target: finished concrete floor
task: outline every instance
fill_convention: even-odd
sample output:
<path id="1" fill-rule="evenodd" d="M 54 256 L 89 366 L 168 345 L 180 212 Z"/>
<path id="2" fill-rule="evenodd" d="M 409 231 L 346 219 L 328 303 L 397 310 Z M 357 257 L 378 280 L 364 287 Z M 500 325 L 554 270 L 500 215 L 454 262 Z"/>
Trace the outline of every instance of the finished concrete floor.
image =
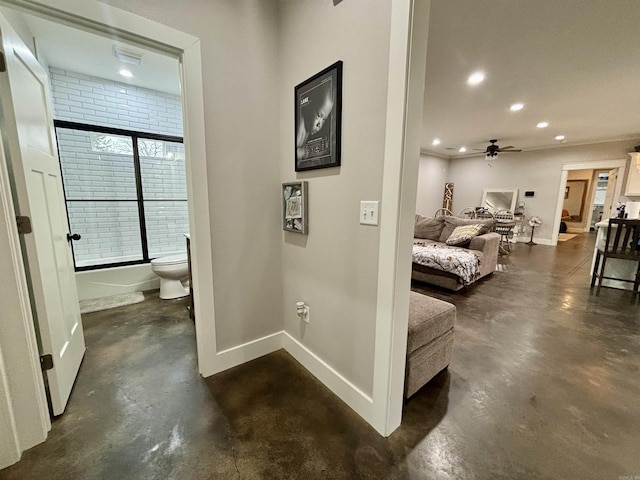
<path id="1" fill-rule="evenodd" d="M 415 283 L 412 289 L 453 302 L 458 308 L 454 357 L 448 369 L 406 403 L 402 427 L 385 440 L 282 350 L 203 381 L 197 374 L 193 325 L 187 317 L 184 300 L 162 302 L 152 295 L 142 303 L 84 315 L 87 353 L 65 415 L 55 419 L 48 441 L 24 453 L 21 462 L 0 472 L 0 479 L 555 479 L 613 479 L 640 476 L 640 303 L 628 292 L 606 289 L 596 298 L 589 290 L 589 272 L 594 236 L 586 234 L 553 247 L 516 245 L 511 256 L 501 258 L 499 271 L 465 291 L 451 293 Z"/>

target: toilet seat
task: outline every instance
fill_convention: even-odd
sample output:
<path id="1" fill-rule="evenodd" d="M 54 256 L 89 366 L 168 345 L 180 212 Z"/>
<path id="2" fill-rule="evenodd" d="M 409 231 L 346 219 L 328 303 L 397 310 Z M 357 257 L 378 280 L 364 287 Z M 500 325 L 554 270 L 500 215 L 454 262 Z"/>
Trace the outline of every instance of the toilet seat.
<path id="1" fill-rule="evenodd" d="M 178 254 L 166 256 L 158 258 L 151 260 L 151 265 L 156 266 L 163 266 L 174 265 L 187 262 L 187 254 L 185 253 L 183 254 Z"/>

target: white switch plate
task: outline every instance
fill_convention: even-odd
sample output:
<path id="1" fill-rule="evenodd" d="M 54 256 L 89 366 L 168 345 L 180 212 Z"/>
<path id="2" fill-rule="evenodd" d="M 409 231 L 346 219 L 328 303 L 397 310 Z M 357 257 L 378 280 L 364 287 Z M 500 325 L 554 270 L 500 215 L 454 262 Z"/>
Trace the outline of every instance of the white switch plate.
<path id="1" fill-rule="evenodd" d="M 365 225 L 379 225 L 379 201 L 361 201 L 360 210 L 360 224 Z"/>

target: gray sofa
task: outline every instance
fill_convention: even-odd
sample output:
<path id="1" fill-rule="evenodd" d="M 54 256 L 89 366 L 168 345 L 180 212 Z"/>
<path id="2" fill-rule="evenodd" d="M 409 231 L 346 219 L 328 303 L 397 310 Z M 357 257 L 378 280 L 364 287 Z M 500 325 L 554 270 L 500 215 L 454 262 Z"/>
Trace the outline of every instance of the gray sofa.
<path id="1" fill-rule="evenodd" d="M 497 233 L 491 232 L 495 224 L 495 220 L 471 219 L 461 219 L 453 216 L 430 218 L 417 214 L 414 232 L 414 242 L 427 243 L 447 248 L 446 241 L 457 226 L 481 224 L 485 226 L 478 235 L 472 238 L 468 244 L 463 247 L 474 251 L 480 261 L 480 273 L 476 281 L 494 272 L 498 258 L 500 237 Z M 456 291 L 466 286 L 464 282 L 459 275 L 413 262 L 412 267 L 412 279 L 441 287 L 449 290 Z"/>

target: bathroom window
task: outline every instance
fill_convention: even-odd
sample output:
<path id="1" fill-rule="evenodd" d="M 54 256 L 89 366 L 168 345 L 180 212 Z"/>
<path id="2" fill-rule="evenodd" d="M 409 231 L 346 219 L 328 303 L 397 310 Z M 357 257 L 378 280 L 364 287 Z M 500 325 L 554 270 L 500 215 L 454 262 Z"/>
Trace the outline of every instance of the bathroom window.
<path id="1" fill-rule="evenodd" d="M 81 235 L 81 239 L 72 243 L 76 270 L 82 270 L 145 263 L 157 257 L 186 251 L 184 234 L 189 232 L 184 148 L 182 138 L 126 131 L 67 122 L 55 121 L 70 231 Z"/>

